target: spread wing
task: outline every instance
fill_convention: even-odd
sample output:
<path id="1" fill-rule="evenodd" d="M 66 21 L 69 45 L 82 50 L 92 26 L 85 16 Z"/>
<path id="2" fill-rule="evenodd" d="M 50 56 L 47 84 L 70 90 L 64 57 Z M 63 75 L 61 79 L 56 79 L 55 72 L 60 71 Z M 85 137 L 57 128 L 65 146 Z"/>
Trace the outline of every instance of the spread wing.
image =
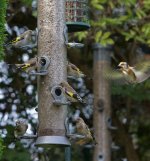
<path id="1" fill-rule="evenodd" d="M 138 71 L 134 69 L 133 70 L 136 76 L 138 84 L 139 83 L 140 83 L 146 80 L 150 77 L 150 70 L 148 71 L 142 72 L 144 71 Z"/>
<path id="2" fill-rule="evenodd" d="M 103 77 L 108 80 L 112 80 L 110 81 L 114 84 L 126 84 L 127 82 L 127 78 L 125 78 L 125 77 L 121 71 L 122 70 L 117 69 L 114 69 L 110 67 L 108 67 L 104 69 Z"/>
<path id="3" fill-rule="evenodd" d="M 150 77 L 150 61 L 143 61 L 135 65 L 135 67 L 133 67 L 133 70 L 137 78 L 137 82 L 139 83 L 144 81 Z"/>
<path id="4" fill-rule="evenodd" d="M 132 69 L 135 69 L 137 71 L 148 73 L 150 74 L 150 61 L 143 61 L 135 65 L 136 66 Z"/>

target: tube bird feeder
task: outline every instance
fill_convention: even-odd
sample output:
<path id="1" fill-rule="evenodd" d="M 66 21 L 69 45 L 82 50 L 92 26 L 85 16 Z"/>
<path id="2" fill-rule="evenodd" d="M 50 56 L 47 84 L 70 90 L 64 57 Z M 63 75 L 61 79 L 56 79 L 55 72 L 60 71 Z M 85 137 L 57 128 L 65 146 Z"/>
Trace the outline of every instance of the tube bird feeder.
<path id="1" fill-rule="evenodd" d="M 112 120 L 110 119 L 111 115 L 111 104 L 109 86 L 109 82 L 108 80 L 104 78 L 105 69 L 107 69 L 110 65 L 110 55 L 112 51 L 112 50 L 111 46 L 108 46 L 104 47 L 97 43 L 96 43 L 94 44 L 93 45 L 93 52 L 94 68 L 93 66 L 94 72 L 94 98 L 94 111 L 93 115 L 94 119 L 93 121 L 95 132 L 95 139 L 96 139 L 98 143 L 95 147 L 94 153 L 93 156 L 93 161 L 110 161 L 111 159 L 111 138 L 110 131 L 108 125 L 108 120 Z"/>
<path id="2" fill-rule="evenodd" d="M 47 70 L 47 75 L 42 76 L 38 77 L 38 118 L 39 122 L 38 126 L 37 135 L 36 146 L 45 147 L 56 146 L 63 147 L 70 146 L 69 140 L 66 136 L 65 120 L 68 112 L 66 104 L 61 102 L 65 102 L 62 96 L 62 92 L 59 86 L 60 83 L 67 80 L 67 70 L 66 66 L 67 60 L 67 52 L 64 38 L 63 31 L 65 24 L 65 0 L 40 0 L 38 4 L 38 27 L 39 31 L 38 40 L 38 56 L 43 58 L 41 63 L 45 64 L 48 57 L 49 63 Z M 43 71 L 46 68 L 42 68 Z M 59 103 L 54 103 L 54 101 Z"/>
<path id="3" fill-rule="evenodd" d="M 68 28 L 68 32 L 77 32 L 86 30 L 90 28 L 90 26 L 88 20 L 88 0 L 66 0 L 66 24 Z"/>

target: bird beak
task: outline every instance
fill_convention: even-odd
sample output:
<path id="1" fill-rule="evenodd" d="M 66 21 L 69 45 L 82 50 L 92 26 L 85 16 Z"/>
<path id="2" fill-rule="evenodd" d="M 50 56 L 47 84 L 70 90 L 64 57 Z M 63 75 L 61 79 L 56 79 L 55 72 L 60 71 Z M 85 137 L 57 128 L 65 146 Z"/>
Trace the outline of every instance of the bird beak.
<path id="1" fill-rule="evenodd" d="M 117 69 L 121 69 L 123 67 L 119 64 L 117 67 Z"/>

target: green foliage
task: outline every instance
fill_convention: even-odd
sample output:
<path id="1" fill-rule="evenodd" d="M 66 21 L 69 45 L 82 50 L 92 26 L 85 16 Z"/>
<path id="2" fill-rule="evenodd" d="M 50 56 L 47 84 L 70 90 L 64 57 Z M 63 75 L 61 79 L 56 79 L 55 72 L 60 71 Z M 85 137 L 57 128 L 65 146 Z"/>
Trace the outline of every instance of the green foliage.
<path id="1" fill-rule="evenodd" d="M 117 39 L 116 37 L 114 41 L 113 35 L 117 34 L 119 37 L 122 36 L 123 40 L 127 42 L 131 40 L 135 40 L 136 42 L 143 43 L 149 45 L 150 45 L 149 34 L 150 36 L 150 25 L 147 20 L 150 20 L 150 16 L 149 18 L 148 14 L 150 11 L 150 4 L 149 0 L 142 1 L 138 2 L 135 0 L 125 0 L 127 1 L 118 0 L 113 3 L 113 2 L 106 0 L 100 0 L 102 1 L 96 0 L 91 0 L 91 5 L 93 8 L 93 10 L 97 10 L 96 16 L 95 16 L 94 20 L 91 21 L 91 25 L 95 30 L 95 41 L 100 43 L 102 45 L 112 44 L 117 43 Z M 108 34 L 109 32 L 109 36 L 107 36 Z M 104 40 L 103 38 L 104 35 Z"/>
<path id="2" fill-rule="evenodd" d="M 95 8 L 99 10 L 104 10 L 104 8 L 101 3 L 104 3 L 108 0 L 104 0 L 100 2 L 98 1 L 100 0 L 92 0 L 91 3 L 91 5 Z"/>
<path id="3" fill-rule="evenodd" d="M 0 160 L 2 157 L 4 148 L 3 143 L 3 141 L 1 137 L 0 140 Z"/>
<path id="4" fill-rule="evenodd" d="M 76 36 L 78 37 L 79 41 L 81 41 L 87 37 L 88 33 L 87 31 L 83 32 L 76 32 L 75 35 Z"/>
<path id="5" fill-rule="evenodd" d="M 145 82 L 140 84 L 132 85 L 116 86 L 112 86 L 112 94 L 115 95 L 120 95 L 124 97 L 129 97 L 134 100 L 140 102 L 146 100 L 150 100 L 149 89 L 148 87 L 150 87 L 150 81 L 148 80 Z"/>
<path id="6" fill-rule="evenodd" d="M 100 45 L 105 46 L 109 44 L 110 45 L 114 44 L 114 42 L 110 37 L 111 33 L 109 32 L 102 33 L 102 31 L 101 31 L 97 32 L 97 33 L 95 37 L 95 40 L 96 42 L 102 44 Z"/>
<path id="7" fill-rule="evenodd" d="M 32 2 L 32 0 L 22 0 L 22 2 L 26 5 L 31 6 Z"/>
<path id="8" fill-rule="evenodd" d="M 6 18 L 5 20 L 6 14 L 7 4 L 7 0 L 1 0 L 0 5 L 0 60 L 2 60 L 4 56 L 4 51 L 3 46 L 5 39 L 6 35 L 5 32 L 5 28 Z"/>
<path id="9" fill-rule="evenodd" d="M 12 161 L 30 161 L 31 159 L 30 158 L 30 154 L 27 149 L 21 149 L 21 147 L 19 151 L 19 149 L 17 150 L 11 149 L 7 149 L 6 154 L 5 152 L 2 158 L 3 160 Z"/>

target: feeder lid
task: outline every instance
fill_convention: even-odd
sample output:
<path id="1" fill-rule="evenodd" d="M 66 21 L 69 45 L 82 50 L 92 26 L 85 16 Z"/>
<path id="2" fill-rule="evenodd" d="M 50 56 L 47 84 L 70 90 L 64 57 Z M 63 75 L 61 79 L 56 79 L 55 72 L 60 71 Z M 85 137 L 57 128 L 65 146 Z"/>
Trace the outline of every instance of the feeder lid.
<path id="1" fill-rule="evenodd" d="M 87 23 L 81 22 L 66 22 L 68 28 L 68 32 L 78 32 L 88 30 L 90 27 L 91 26 Z"/>

